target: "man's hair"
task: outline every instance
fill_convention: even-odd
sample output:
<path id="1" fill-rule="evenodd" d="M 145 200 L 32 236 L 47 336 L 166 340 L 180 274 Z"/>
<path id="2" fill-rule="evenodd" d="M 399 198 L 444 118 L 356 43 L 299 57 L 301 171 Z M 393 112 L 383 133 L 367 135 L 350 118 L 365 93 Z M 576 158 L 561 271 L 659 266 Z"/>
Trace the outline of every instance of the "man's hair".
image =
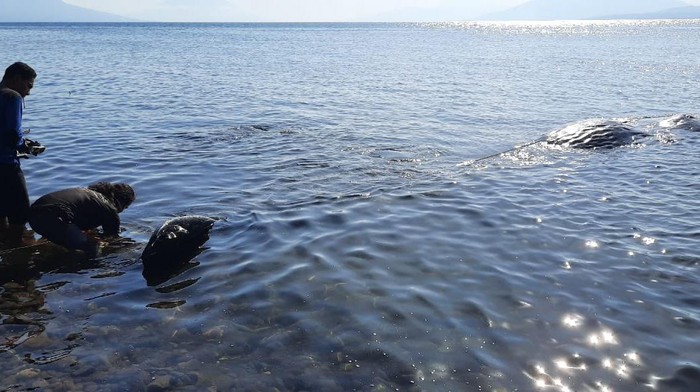
<path id="1" fill-rule="evenodd" d="M 106 197 L 115 207 L 120 212 L 127 208 L 135 199 L 135 193 L 132 187 L 127 184 L 119 183 L 114 184 L 107 182 L 99 182 L 88 185 L 88 189 L 99 193 Z"/>
<path id="2" fill-rule="evenodd" d="M 34 79 L 37 75 L 33 68 L 25 63 L 21 62 L 15 62 L 5 69 L 5 73 L 2 80 L 6 81 L 14 77 L 18 77 L 24 80 Z"/>

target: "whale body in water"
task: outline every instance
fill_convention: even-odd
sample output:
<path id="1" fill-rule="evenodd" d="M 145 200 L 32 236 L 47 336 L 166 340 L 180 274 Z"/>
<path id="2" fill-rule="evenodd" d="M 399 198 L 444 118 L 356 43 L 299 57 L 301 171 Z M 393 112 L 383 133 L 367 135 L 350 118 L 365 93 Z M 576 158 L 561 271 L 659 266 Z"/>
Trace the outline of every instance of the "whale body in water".
<path id="1" fill-rule="evenodd" d="M 201 247 L 209 238 L 209 233 L 215 223 L 215 219 L 203 216 L 182 216 L 167 221 L 154 231 L 142 253 L 141 258 L 143 265 L 143 275 L 150 284 L 157 281 L 163 281 L 187 267 L 191 259 L 199 253 Z"/>
<path id="2" fill-rule="evenodd" d="M 590 120 L 576 123 L 551 133 L 546 138 L 546 143 L 556 145 L 573 148 L 589 149 L 606 148 L 611 148 L 628 145 L 632 144 L 649 135 L 641 131 L 637 130 L 622 122 L 610 120 Z"/>
<path id="3" fill-rule="evenodd" d="M 653 136 L 665 143 L 673 142 L 673 137 L 661 131 L 676 130 L 682 130 L 694 132 L 700 132 L 700 117 L 690 114 L 679 114 L 659 120 L 657 116 L 651 116 L 621 120 L 592 119 L 574 123 L 552 132 L 532 142 L 517 146 L 511 149 L 489 155 L 473 160 L 462 162 L 457 166 L 470 166 L 482 161 L 516 151 L 525 147 L 542 143 L 548 145 L 579 149 L 608 149 L 635 144 L 645 138 Z M 654 119 L 654 123 L 649 123 L 648 119 Z"/>
<path id="4" fill-rule="evenodd" d="M 700 132 L 700 119 L 693 115 L 689 114 L 679 114 L 663 120 L 658 123 L 662 128 L 671 129 L 678 129 L 685 130 L 693 132 Z"/>

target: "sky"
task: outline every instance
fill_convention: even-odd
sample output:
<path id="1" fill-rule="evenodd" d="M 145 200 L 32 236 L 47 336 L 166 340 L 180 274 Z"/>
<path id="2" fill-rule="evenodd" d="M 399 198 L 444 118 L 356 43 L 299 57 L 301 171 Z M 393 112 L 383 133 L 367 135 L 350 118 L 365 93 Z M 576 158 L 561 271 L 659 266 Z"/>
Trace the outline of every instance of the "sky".
<path id="1" fill-rule="evenodd" d="M 136 19 L 141 20 L 172 22 L 186 21 L 259 21 L 282 22 L 293 21 L 302 22 L 325 21 L 361 21 L 386 20 L 386 16 L 398 12 L 405 14 L 420 12 L 448 13 L 458 11 L 461 19 L 478 16 L 488 12 L 500 11 L 525 2 L 528 0 L 64 0 L 65 3 Z"/>
<path id="2" fill-rule="evenodd" d="M 437 20 L 477 18 L 488 13 L 504 10 L 527 2 L 529 0 L 62 0 L 66 3 L 122 16 L 138 20 L 166 22 L 233 22 L 240 21 L 263 22 L 308 22 L 327 21 L 332 22 L 416 20 L 415 16 L 432 16 Z M 684 0 L 690 5 L 700 5 L 700 0 Z"/>

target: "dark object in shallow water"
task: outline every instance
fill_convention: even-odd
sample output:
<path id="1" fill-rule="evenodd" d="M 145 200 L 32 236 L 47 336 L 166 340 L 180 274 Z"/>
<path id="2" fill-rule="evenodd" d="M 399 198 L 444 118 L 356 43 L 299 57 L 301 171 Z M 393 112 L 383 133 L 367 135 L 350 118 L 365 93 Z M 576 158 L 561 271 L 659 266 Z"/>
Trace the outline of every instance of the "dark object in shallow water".
<path id="1" fill-rule="evenodd" d="M 143 275 L 150 284 L 167 280 L 168 278 L 186 268 L 190 260 L 199 253 L 201 247 L 209 238 L 209 233 L 215 221 L 211 218 L 202 216 L 181 216 L 167 221 L 153 233 L 141 256 L 143 264 Z"/>
<path id="2" fill-rule="evenodd" d="M 546 141 L 549 144 L 558 145 L 566 147 L 586 149 L 605 148 L 612 148 L 631 144 L 644 137 L 649 136 L 645 133 L 634 129 L 626 124 L 616 121 L 602 121 L 590 120 L 573 124 L 549 134 Z"/>

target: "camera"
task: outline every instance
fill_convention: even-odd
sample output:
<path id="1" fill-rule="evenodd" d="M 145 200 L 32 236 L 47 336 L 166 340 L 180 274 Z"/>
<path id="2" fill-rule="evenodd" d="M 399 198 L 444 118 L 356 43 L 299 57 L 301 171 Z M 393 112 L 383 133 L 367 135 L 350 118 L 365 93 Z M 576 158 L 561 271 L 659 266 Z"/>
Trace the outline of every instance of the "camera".
<path id="1" fill-rule="evenodd" d="M 25 138 L 24 141 L 24 146 L 18 151 L 17 156 L 20 158 L 29 158 L 29 154 L 36 156 L 43 153 L 47 148 L 37 141 L 30 140 Z"/>
<path id="2" fill-rule="evenodd" d="M 42 145 L 38 141 L 28 140 L 30 139 L 25 139 L 25 145 L 27 148 L 29 153 L 35 156 L 36 156 L 42 153 L 46 150 L 46 147 Z"/>

